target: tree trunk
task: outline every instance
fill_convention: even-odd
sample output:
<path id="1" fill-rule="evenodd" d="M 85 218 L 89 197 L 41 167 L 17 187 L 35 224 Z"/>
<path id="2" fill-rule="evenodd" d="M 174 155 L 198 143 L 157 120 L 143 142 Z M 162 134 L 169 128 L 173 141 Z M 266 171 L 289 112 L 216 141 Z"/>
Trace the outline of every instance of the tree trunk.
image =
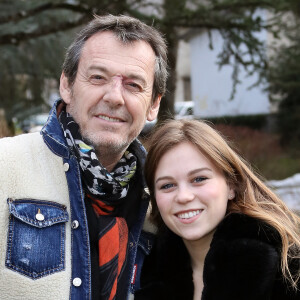
<path id="1" fill-rule="evenodd" d="M 159 121 L 172 118 L 174 117 L 174 103 L 176 83 L 176 60 L 177 56 L 178 40 L 174 37 L 173 32 L 168 32 L 167 38 L 168 44 L 168 56 L 169 76 L 167 82 L 167 89 L 166 93 L 161 102 L 160 108 L 159 115 L 158 117 Z"/>
<path id="2" fill-rule="evenodd" d="M 5 117 L 5 113 L 3 109 L 0 109 L 0 138 L 11 136 L 12 136 L 12 132 L 10 131 Z"/>

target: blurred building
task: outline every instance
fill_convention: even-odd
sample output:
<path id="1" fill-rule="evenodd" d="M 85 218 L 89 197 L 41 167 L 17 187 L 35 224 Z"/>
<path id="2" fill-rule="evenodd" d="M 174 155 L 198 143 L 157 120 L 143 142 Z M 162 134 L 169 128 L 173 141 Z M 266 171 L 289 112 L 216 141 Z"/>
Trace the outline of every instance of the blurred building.
<path id="1" fill-rule="evenodd" d="M 267 114 L 276 111 L 276 106 L 270 102 L 268 93 L 263 90 L 264 87 L 260 85 L 250 88 L 258 81 L 258 75 L 256 72 L 250 77 L 243 68 L 240 68 L 238 76 L 240 83 L 236 86 L 236 90 L 231 100 L 231 95 L 233 88 L 233 82 L 232 75 L 234 70 L 232 65 L 228 65 L 220 67 L 217 63 L 218 55 L 222 52 L 224 41 L 218 30 L 212 30 L 210 38 L 206 30 L 191 31 L 186 31 L 182 36 L 183 38 L 179 44 L 177 66 L 177 80 L 175 97 L 175 101 L 187 101 L 192 100 L 194 103 L 194 115 L 197 117 L 212 117 L 263 114 Z M 272 41 L 270 35 L 265 31 L 261 31 L 256 35 L 266 46 L 266 56 L 267 54 L 268 46 Z M 268 16 L 266 11 L 260 11 L 261 18 L 267 18 Z M 212 41 L 213 49 L 209 48 Z"/>

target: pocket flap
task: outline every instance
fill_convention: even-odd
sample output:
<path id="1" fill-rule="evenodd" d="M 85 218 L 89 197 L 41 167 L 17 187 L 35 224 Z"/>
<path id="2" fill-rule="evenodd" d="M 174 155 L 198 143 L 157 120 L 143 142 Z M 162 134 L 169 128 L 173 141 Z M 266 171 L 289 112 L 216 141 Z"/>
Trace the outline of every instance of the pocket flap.
<path id="1" fill-rule="evenodd" d="M 67 222 L 69 218 L 66 206 L 50 201 L 45 201 L 33 199 L 14 199 L 8 198 L 9 212 L 18 219 L 28 224 L 41 228 L 51 226 L 58 223 Z"/>

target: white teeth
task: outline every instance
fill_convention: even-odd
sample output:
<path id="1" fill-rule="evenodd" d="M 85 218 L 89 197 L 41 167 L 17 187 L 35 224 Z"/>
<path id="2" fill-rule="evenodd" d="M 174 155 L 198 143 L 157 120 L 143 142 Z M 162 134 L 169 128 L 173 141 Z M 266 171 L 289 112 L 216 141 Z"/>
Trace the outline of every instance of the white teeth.
<path id="1" fill-rule="evenodd" d="M 188 219 L 193 217 L 199 214 L 200 212 L 200 210 L 195 210 L 197 211 L 192 211 L 184 213 L 178 214 L 177 216 L 181 219 Z"/>
<path id="2" fill-rule="evenodd" d="M 98 117 L 105 120 L 109 121 L 120 122 L 120 120 L 118 119 L 107 117 L 108 116 L 99 115 Z"/>

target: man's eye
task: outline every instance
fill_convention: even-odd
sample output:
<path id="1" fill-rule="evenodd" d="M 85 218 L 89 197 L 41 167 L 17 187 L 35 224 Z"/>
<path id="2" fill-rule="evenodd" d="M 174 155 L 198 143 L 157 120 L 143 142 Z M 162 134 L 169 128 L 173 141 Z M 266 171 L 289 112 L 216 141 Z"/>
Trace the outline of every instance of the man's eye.
<path id="1" fill-rule="evenodd" d="M 93 82 L 97 82 L 103 79 L 104 79 L 104 77 L 100 75 L 94 74 L 96 75 L 92 75 L 91 77 L 91 81 Z"/>
<path id="2" fill-rule="evenodd" d="M 137 91 L 137 92 L 142 90 L 142 87 L 138 84 L 134 82 L 127 82 L 126 85 L 129 90 L 133 91 Z"/>

